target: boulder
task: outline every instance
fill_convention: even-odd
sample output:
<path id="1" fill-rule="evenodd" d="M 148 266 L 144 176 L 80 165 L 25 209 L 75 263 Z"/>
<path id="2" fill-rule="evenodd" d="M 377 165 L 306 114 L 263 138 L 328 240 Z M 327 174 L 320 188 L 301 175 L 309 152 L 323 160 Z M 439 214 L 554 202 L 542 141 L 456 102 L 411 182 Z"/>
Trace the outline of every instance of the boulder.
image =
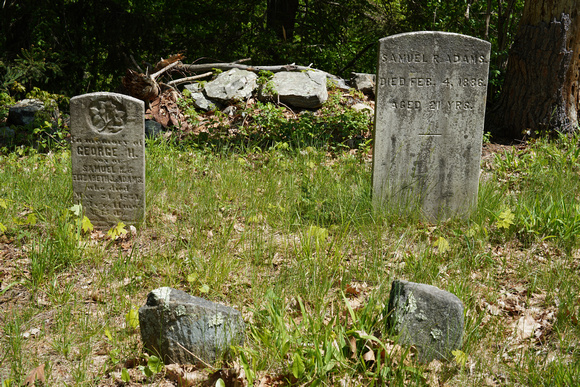
<path id="1" fill-rule="evenodd" d="M 361 112 L 362 111 L 366 112 L 371 115 L 374 115 L 374 109 L 368 105 L 363 103 L 356 103 L 351 106 L 351 110 L 352 109 L 357 112 Z"/>
<path id="2" fill-rule="evenodd" d="M 320 107 L 328 98 L 326 83 L 327 76 L 323 72 L 310 71 L 304 72 L 277 72 L 270 81 L 263 85 L 260 91 L 259 99 L 264 100 L 270 100 L 277 97 L 282 102 L 289 105 L 300 108 L 313 109 Z"/>
<path id="3" fill-rule="evenodd" d="M 403 345 L 415 345 L 418 351 L 418 361 L 428 364 L 432 359 L 447 360 L 453 358 L 452 351 L 461 348 L 464 325 L 463 305 L 459 298 L 453 294 L 429 285 L 399 280 L 395 280 L 392 284 L 389 302 L 389 316 L 388 323 L 392 333 L 399 336 L 399 343 Z"/>
<path id="4" fill-rule="evenodd" d="M 9 108 L 9 112 L 7 120 L 7 124 L 12 125 L 24 126 L 32 123 L 34 120 L 37 113 L 44 110 L 44 104 L 42 101 L 35 99 L 25 99 L 18 102 L 14 105 Z"/>
<path id="5" fill-rule="evenodd" d="M 257 75 L 254 73 L 249 71 L 237 69 L 234 68 L 217 76 L 215 80 L 207 83 L 204 88 L 205 94 L 209 99 L 214 99 L 222 102 L 239 101 L 244 100 L 250 97 L 257 86 Z"/>
<path id="6" fill-rule="evenodd" d="M 375 74 L 359 73 L 354 73 L 353 71 L 351 79 L 351 86 L 356 89 L 368 95 L 374 95 L 375 89 L 375 84 L 376 76 Z"/>
<path id="7" fill-rule="evenodd" d="M 190 295 L 182 291 L 167 287 L 162 287 L 152 291 L 148 294 L 146 305 L 139 309 L 139 318 L 142 341 L 146 350 L 152 354 L 159 355 L 165 363 L 194 364 L 201 360 L 207 363 L 212 363 L 226 355 L 231 345 L 242 345 L 244 335 L 244 324 L 240 312 L 230 307 Z"/>
<path id="8" fill-rule="evenodd" d="M 206 98 L 202 91 L 202 88 L 196 83 L 194 84 L 185 85 L 185 89 L 190 91 L 191 98 L 195 107 L 201 110 L 206 111 L 213 111 L 219 108 L 214 102 Z"/>

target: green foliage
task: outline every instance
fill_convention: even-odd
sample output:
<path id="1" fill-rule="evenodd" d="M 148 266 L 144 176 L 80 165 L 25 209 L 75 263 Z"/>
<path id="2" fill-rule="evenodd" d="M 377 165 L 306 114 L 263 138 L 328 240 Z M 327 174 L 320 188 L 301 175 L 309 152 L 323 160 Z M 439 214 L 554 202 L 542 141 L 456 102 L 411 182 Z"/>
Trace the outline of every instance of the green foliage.
<path id="1" fill-rule="evenodd" d="M 1 122 L 7 118 L 9 111 L 9 106 L 15 104 L 16 100 L 8 93 L 0 90 L 0 122 Z"/>
<path id="2" fill-rule="evenodd" d="M 121 237 L 121 238 L 129 232 L 125 229 L 125 224 L 122 222 L 118 222 L 117 224 L 107 231 L 107 236 L 109 236 L 111 240 L 115 240 Z"/>
<path id="3" fill-rule="evenodd" d="M 50 51 L 46 51 L 39 47 L 32 46 L 28 49 L 22 48 L 20 53 L 12 63 L 0 61 L 0 92 L 15 91 L 17 95 L 24 90 L 23 84 L 25 88 L 32 89 L 33 85 L 39 85 L 44 84 L 58 76 L 62 76 L 62 70 L 56 60 L 56 55 Z"/>
<path id="4" fill-rule="evenodd" d="M 6 146 L 1 150 L 6 152 L 17 150 L 23 153 L 40 151 L 41 152 L 47 152 L 63 148 L 68 146 L 65 140 L 69 134 L 69 130 L 64 120 L 65 116 L 60 114 L 61 109 L 67 109 L 71 99 L 63 95 L 50 93 L 35 87 L 25 95 L 26 98 L 37 99 L 44 103 L 44 109 L 36 113 L 34 121 L 28 125 L 22 126 L 11 126 L 15 133 L 2 139 Z M 10 105 L 17 103 L 13 97 L 4 92 L 0 92 L 0 121 L 7 117 Z"/>
<path id="5" fill-rule="evenodd" d="M 497 217 L 498 218 L 496 222 L 497 227 L 500 228 L 509 229 L 512 224 L 513 226 L 514 222 L 515 214 L 510 211 L 512 210 L 508 209 L 506 209 L 500 213 Z"/>
<path id="6" fill-rule="evenodd" d="M 130 381 L 130 377 L 129 373 L 127 369 L 123 367 L 121 373 L 121 380 L 125 383 L 129 383 Z"/>
<path id="7" fill-rule="evenodd" d="M 257 147 L 264 148 L 269 147 L 277 143 L 281 144 L 285 143 L 292 148 L 298 148 L 310 146 L 319 147 L 337 146 L 342 147 L 356 147 L 369 132 L 372 124 L 372 118 L 368 112 L 362 111 L 357 112 L 347 106 L 346 100 L 341 93 L 331 93 L 329 100 L 315 113 L 306 110 L 297 115 L 271 102 L 258 102 L 245 112 L 251 119 L 242 121 L 246 126 L 240 127 L 240 135 L 248 148 Z"/>
<path id="8" fill-rule="evenodd" d="M 0 17 L 0 92 L 21 84 L 26 89 L 38 86 L 54 92 L 72 95 L 92 91 L 114 90 L 133 56 L 138 64 L 155 63 L 162 57 L 182 51 L 191 62 L 199 58 L 227 61 L 250 57 L 255 64 L 272 64 L 295 63 L 313 66 L 346 78 L 353 71 L 374 73 L 376 68 L 377 40 L 382 37 L 408 31 L 437 30 L 462 33 L 490 40 L 493 44 L 490 82 L 493 87 L 500 87 L 506 59 L 506 53 L 515 32 L 524 0 L 491 2 L 477 1 L 445 2 L 434 0 L 420 2 L 413 0 L 348 0 L 339 2 L 319 1 L 299 1 L 295 14 L 283 15 L 293 20 L 292 30 L 280 30 L 268 17 L 277 14 L 273 8 L 279 3 L 259 0 L 222 2 L 214 0 L 179 3 L 168 1 L 110 2 L 89 1 L 65 1 L 56 6 L 46 3 L 7 2 Z M 143 34 L 143 26 L 155 26 L 155 33 Z M 486 20 L 489 13 L 489 28 Z"/>
<path id="9" fill-rule="evenodd" d="M 125 316 L 125 321 L 127 326 L 133 330 L 136 330 L 139 325 L 139 318 L 138 309 L 132 307 L 129 311 Z"/>
<path id="10" fill-rule="evenodd" d="M 163 370 L 164 365 L 162 361 L 159 357 L 155 356 L 150 356 L 147 360 L 147 365 L 145 366 L 139 366 L 139 368 L 142 372 L 147 378 L 150 378 L 154 376 Z"/>

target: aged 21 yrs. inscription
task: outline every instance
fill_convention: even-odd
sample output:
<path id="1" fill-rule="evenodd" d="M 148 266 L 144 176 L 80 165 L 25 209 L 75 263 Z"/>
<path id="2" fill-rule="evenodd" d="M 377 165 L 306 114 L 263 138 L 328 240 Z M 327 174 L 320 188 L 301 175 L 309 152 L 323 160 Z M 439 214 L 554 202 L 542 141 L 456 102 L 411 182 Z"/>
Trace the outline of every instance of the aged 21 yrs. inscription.
<path id="1" fill-rule="evenodd" d="M 111 93 L 92 93 L 71 98 L 71 137 L 73 196 L 75 202 L 81 202 L 86 215 L 95 226 L 110 227 L 121 221 L 128 224 L 137 223 L 143 219 L 145 206 L 144 105 L 142 101 L 123 95 Z"/>
<path id="2" fill-rule="evenodd" d="M 375 203 L 407 209 L 420 208 L 428 219 L 439 219 L 454 215 L 466 215 L 473 206 L 477 198 L 490 50 L 490 43 L 471 37 L 457 34 L 438 32 L 413 32 L 380 39 L 378 64 L 373 164 L 373 192 Z"/>

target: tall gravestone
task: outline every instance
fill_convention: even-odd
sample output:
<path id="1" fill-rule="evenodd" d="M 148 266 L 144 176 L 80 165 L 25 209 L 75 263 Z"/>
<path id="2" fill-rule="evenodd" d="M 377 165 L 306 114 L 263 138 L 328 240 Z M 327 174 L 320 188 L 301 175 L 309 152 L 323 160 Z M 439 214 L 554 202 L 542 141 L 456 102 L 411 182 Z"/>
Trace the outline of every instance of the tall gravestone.
<path id="1" fill-rule="evenodd" d="M 120 94 L 100 92 L 73 97 L 71 101 L 71 143 L 73 198 L 76 203 L 82 203 L 85 214 L 95 227 L 110 227 L 121 221 L 128 224 L 140 222 L 144 218 L 145 206 L 145 157 L 144 134 L 144 101 Z"/>
<path id="2" fill-rule="evenodd" d="M 395 35 L 380 40 L 376 89 L 376 109 L 373 162 L 373 192 L 375 204 L 397 207 L 401 210 L 408 211 L 419 207 L 427 219 L 434 220 L 456 215 L 467 215 L 477 200 L 490 53 L 490 43 L 479 39 L 458 34 L 441 32 L 414 32 Z"/>

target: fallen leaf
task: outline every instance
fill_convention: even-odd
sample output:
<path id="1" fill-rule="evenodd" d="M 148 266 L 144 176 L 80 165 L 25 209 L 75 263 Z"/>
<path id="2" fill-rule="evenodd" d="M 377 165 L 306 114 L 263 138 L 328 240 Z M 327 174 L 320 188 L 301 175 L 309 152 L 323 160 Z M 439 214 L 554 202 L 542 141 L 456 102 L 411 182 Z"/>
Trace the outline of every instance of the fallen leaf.
<path id="1" fill-rule="evenodd" d="M 38 381 L 44 384 L 45 382 L 45 365 L 43 364 L 33 369 L 27 377 L 24 382 L 24 386 L 35 386 L 37 380 Z"/>
<path id="2" fill-rule="evenodd" d="M 170 364 L 165 366 L 165 371 L 168 378 L 173 381 L 177 382 L 179 387 L 188 387 L 200 384 L 208 380 L 208 376 L 207 372 L 198 370 L 191 372 L 187 372 L 181 367 L 177 364 Z"/>
<path id="3" fill-rule="evenodd" d="M 345 289 L 345 293 L 348 295 L 352 295 L 357 296 L 361 293 L 361 287 L 357 285 L 359 284 L 353 283 L 355 284 L 348 284 Z"/>
<path id="4" fill-rule="evenodd" d="M 372 361 L 373 363 L 376 359 L 375 358 L 374 351 L 372 350 L 370 350 L 363 354 L 363 360 L 370 362 Z"/>
<path id="5" fill-rule="evenodd" d="M 357 355 L 356 338 L 353 336 L 351 336 L 349 340 L 349 346 L 352 353 L 351 358 L 352 359 L 356 359 Z"/>
<path id="6" fill-rule="evenodd" d="M 527 313 L 519 319 L 516 324 L 516 335 L 519 339 L 524 340 L 529 338 L 533 336 L 536 329 L 540 328 L 540 324 L 538 324 L 531 314 Z"/>
<path id="7" fill-rule="evenodd" d="M 33 328 L 29 330 L 23 333 L 22 332 L 22 337 L 26 339 L 30 338 L 28 337 L 33 337 L 37 336 L 40 332 L 40 329 L 36 328 Z"/>

